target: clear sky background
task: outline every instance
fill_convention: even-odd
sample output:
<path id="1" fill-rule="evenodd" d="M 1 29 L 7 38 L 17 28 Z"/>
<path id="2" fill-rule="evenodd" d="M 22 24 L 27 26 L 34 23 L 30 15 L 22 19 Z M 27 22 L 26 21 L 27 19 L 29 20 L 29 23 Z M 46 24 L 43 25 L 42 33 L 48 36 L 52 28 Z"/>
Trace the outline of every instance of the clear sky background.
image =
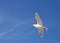
<path id="1" fill-rule="evenodd" d="M 60 43 L 60 0 L 0 0 L 0 43 Z M 38 30 L 31 25 L 34 23 L 36 23 L 36 21 L 34 17 L 34 13 L 37 12 L 38 12 L 43 22 L 44 26 L 48 27 L 48 31 L 44 31 L 44 37 L 41 39 L 38 33 Z"/>

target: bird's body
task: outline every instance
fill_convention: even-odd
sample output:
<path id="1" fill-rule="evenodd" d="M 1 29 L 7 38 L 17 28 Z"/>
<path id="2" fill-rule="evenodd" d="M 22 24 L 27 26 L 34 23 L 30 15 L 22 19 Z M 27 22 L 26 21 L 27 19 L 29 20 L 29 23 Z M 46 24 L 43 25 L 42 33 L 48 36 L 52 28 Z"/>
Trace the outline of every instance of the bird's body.
<path id="1" fill-rule="evenodd" d="M 43 35 L 43 31 L 48 29 L 42 25 L 42 21 L 39 17 L 38 13 L 35 13 L 35 18 L 37 22 L 37 24 L 33 24 L 34 27 L 37 28 L 39 33 L 42 38 Z"/>
<path id="2" fill-rule="evenodd" d="M 34 27 L 38 28 L 42 28 L 42 25 L 37 24 L 33 24 Z"/>

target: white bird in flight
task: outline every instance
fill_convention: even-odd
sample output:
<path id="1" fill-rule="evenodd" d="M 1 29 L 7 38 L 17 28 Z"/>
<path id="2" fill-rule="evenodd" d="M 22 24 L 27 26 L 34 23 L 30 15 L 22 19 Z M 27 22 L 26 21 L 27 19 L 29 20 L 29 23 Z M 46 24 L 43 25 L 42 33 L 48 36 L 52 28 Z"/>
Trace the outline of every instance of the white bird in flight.
<path id="1" fill-rule="evenodd" d="M 47 28 L 43 26 L 42 21 L 39 16 L 38 13 L 35 13 L 35 18 L 37 22 L 37 24 L 33 24 L 34 27 L 37 28 L 41 38 L 42 36 L 43 38 L 43 31 L 46 30 L 47 30 Z"/>

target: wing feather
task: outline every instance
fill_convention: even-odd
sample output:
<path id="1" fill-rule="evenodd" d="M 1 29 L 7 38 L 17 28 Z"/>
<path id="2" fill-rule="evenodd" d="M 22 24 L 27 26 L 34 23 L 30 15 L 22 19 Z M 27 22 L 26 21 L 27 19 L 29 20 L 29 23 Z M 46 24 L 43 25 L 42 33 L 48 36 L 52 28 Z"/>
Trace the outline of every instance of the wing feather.
<path id="1" fill-rule="evenodd" d="M 41 38 L 42 36 L 43 38 L 43 30 L 39 29 L 38 28 L 38 32 Z"/>
<path id="2" fill-rule="evenodd" d="M 38 14 L 39 13 L 35 13 L 35 18 L 38 24 L 42 25 L 42 22 Z"/>

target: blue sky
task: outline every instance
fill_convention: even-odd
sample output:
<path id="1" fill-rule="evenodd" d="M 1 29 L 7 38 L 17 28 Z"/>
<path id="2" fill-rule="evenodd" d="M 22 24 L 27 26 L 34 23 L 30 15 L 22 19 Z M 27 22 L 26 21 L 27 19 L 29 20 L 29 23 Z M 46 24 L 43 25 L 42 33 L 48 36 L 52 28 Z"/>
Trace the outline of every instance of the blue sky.
<path id="1" fill-rule="evenodd" d="M 60 0 L 0 0 L 0 43 L 60 43 Z M 34 13 L 37 12 L 38 12 L 43 22 L 44 26 L 48 27 L 48 31 L 45 31 L 44 33 L 44 37 L 41 39 L 38 33 L 38 30 L 33 27 L 32 24 L 35 23 L 36 23 L 36 21 L 34 17 Z"/>

